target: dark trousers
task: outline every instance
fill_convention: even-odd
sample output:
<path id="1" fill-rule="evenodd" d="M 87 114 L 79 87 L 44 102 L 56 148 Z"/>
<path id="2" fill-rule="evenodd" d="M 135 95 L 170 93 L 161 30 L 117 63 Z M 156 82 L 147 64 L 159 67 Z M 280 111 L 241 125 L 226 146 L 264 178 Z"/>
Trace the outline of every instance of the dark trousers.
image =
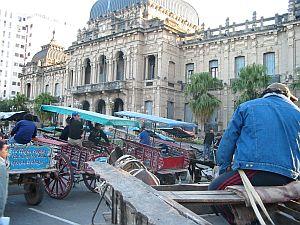
<path id="1" fill-rule="evenodd" d="M 294 181 L 293 179 L 283 176 L 279 174 L 263 171 L 249 170 L 244 170 L 248 178 L 253 186 L 282 186 Z M 212 181 L 208 188 L 210 190 L 224 190 L 228 186 L 239 185 L 243 185 L 241 178 L 238 171 L 231 171 L 223 174 L 218 177 Z M 234 216 L 231 211 L 229 206 L 223 205 L 225 206 L 220 206 L 214 207 L 216 211 L 222 215 L 228 222 L 229 224 L 233 225 L 235 224 L 234 220 Z"/>

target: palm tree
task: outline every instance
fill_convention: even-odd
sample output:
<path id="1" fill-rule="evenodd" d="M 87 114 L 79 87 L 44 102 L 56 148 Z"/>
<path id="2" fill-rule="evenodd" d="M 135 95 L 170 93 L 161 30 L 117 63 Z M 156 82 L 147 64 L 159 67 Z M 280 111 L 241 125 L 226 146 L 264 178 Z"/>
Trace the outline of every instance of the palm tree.
<path id="1" fill-rule="evenodd" d="M 27 105 L 28 99 L 24 94 L 20 94 L 18 93 L 11 101 L 13 106 L 16 111 L 28 111 Z"/>
<path id="2" fill-rule="evenodd" d="M 41 106 L 45 104 L 47 105 L 55 103 L 57 103 L 57 98 L 56 98 L 48 93 L 40 93 L 42 94 L 38 95 L 34 101 L 34 108 L 35 112 L 39 117 L 42 123 L 43 123 L 48 119 L 51 117 L 51 113 L 48 113 L 41 111 Z"/>
<path id="3" fill-rule="evenodd" d="M 234 93 L 239 93 L 240 95 L 237 100 L 235 104 L 236 107 L 242 103 L 259 97 L 261 93 L 261 91 L 267 87 L 271 79 L 271 77 L 266 74 L 266 69 L 263 65 L 253 64 L 247 66 L 240 71 L 239 76 L 232 84 L 232 89 Z"/>
<path id="4" fill-rule="evenodd" d="M 192 111 L 200 123 L 203 125 L 209 120 L 215 110 L 220 106 L 221 102 L 218 98 L 214 96 L 211 92 L 222 88 L 222 81 L 218 80 L 217 78 L 213 78 L 208 72 L 202 72 L 204 73 L 194 74 L 191 77 L 191 82 L 187 85 L 185 90 L 185 94 L 191 98 L 189 105 Z"/>

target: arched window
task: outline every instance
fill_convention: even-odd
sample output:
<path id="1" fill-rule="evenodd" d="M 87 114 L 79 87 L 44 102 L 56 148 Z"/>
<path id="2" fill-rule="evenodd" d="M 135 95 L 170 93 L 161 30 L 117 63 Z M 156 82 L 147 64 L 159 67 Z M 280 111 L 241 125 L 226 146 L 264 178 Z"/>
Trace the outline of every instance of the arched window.
<path id="1" fill-rule="evenodd" d="M 85 110 L 89 111 L 90 109 L 90 103 L 87 101 L 83 101 L 82 104 L 82 109 Z"/>
<path id="2" fill-rule="evenodd" d="M 123 111 L 124 109 L 124 103 L 122 99 L 118 98 L 116 100 L 115 98 L 113 112 L 112 111 L 113 115 L 112 113 L 113 116 L 115 112 Z"/>
<path id="3" fill-rule="evenodd" d="M 125 66 L 124 61 L 124 53 L 122 52 L 118 52 L 117 57 L 117 69 L 116 80 L 124 80 L 124 70 L 125 72 L 124 64 Z"/>
<path id="4" fill-rule="evenodd" d="M 100 99 L 98 102 L 96 110 L 97 112 L 102 114 L 106 114 L 106 104 L 104 100 Z"/>
<path id="5" fill-rule="evenodd" d="M 26 88 L 26 95 L 29 100 L 31 97 L 31 84 L 29 83 L 27 83 Z"/>
<path id="6" fill-rule="evenodd" d="M 108 81 L 107 80 L 107 64 L 106 57 L 107 56 L 104 55 L 100 56 L 99 71 L 99 81 L 100 83 Z"/>
<path id="7" fill-rule="evenodd" d="M 48 83 L 45 87 L 45 93 L 49 93 L 50 89 L 49 90 L 49 86 Z"/>
<path id="8" fill-rule="evenodd" d="M 84 65 L 84 84 L 90 84 L 91 82 L 91 64 L 90 59 L 86 59 Z"/>
<path id="9" fill-rule="evenodd" d="M 57 97 L 61 96 L 60 90 L 61 92 L 60 88 L 61 90 L 60 85 L 61 84 L 57 83 L 56 82 L 54 92 L 54 96 Z"/>
<path id="10" fill-rule="evenodd" d="M 149 57 L 148 55 L 148 70 L 146 78 L 147 80 L 151 80 L 155 79 L 156 62 L 156 59 L 154 55 L 150 55 Z"/>

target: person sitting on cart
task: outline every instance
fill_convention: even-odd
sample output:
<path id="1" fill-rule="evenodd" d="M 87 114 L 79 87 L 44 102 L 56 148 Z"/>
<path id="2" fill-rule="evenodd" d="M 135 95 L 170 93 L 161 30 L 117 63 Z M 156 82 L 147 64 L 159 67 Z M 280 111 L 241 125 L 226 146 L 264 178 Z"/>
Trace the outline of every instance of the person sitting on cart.
<path id="1" fill-rule="evenodd" d="M 71 117 L 67 117 L 66 122 L 67 125 L 66 125 L 61 134 L 59 138 L 61 140 L 68 141 L 69 131 L 70 133 L 70 127 Z"/>
<path id="2" fill-rule="evenodd" d="M 261 98 L 242 103 L 235 111 L 221 142 L 217 152 L 217 161 L 220 168 L 220 174 L 209 186 L 209 190 L 224 190 L 227 186 L 242 185 L 242 181 L 238 171 L 243 170 L 253 186 L 282 186 L 299 179 L 300 177 L 300 110 L 293 102 L 298 100 L 290 91 L 286 85 L 279 83 L 273 83 L 263 93 Z M 222 207 L 218 209 L 230 224 L 235 224 L 234 216 L 229 207 Z"/>
<path id="3" fill-rule="evenodd" d="M 149 145 L 151 145 L 150 136 L 149 132 L 145 129 L 145 126 L 142 126 L 141 129 L 141 133 L 140 131 L 139 137 L 140 141 L 138 141 L 142 144 L 151 146 Z"/>
<path id="4" fill-rule="evenodd" d="M 11 137 L 9 140 L 9 144 L 27 144 L 29 143 L 36 138 L 37 134 L 37 128 L 34 122 L 32 121 L 34 120 L 33 115 L 29 114 L 25 114 L 27 115 L 24 115 L 23 119 L 16 123 L 15 127 L 12 129 L 11 133 Z"/>
<path id="5" fill-rule="evenodd" d="M 80 116 L 78 112 L 74 112 L 73 111 L 72 116 L 70 123 L 69 134 L 68 139 L 68 143 L 72 145 L 76 145 L 82 147 L 82 140 L 83 128 L 83 124 L 81 121 Z"/>
<path id="6" fill-rule="evenodd" d="M 4 141 L 0 141 L 0 225 L 1 223 L 1 217 L 3 217 L 5 207 L 7 198 L 8 176 L 6 163 L 6 159 L 8 155 L 8 147 L 5 143 Z"/>
<path id="7" fill-rule="evenodd" d="M 90 134 L 88 138 L 88 140 L 94 143 L 94 145 L 99 145 L 101 143 L 101 139 L 105 139 L 104 140 L 108 145 L 109 141 L 109 140 L 107 136 L 103 130 L 103 126 L 101 124 L 97 123 L 96 122 L 95 127 L 91 128 Z"/>

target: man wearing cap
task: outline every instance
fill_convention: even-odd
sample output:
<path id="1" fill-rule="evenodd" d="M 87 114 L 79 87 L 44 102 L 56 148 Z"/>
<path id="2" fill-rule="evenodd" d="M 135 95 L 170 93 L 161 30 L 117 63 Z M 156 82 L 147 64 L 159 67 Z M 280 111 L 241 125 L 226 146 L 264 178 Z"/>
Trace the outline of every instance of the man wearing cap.
<path id="1" fill-rule="evenodd" d="M 74 112 L 73 111 L 72 116 L 70 123 L 68 139 L 68 143 L 72 145 L 76 145 L 82 147 L 82 139 L 83 129 L 83 125 L 80 119 L 80 116 L 78 112 Z"/>
<path id="2" fill-rule="evenodd" d="M 263 93 L 261 98 L 246 102 L 240 105 L 235 112 L 222 139 L 217 152 L 217 161 L 220 168 L 220 176 L 213 180 L 209 187 L 210 190 L 224 190 L 227 186 L 238 185 L 243 185 L 238 171 L 243 169 L 253 186 L 282 186 L 299 179 L 300 167 L 300 110 L 293 102 L 298 100 L 290 91 L 286 85 L 279 83 L 269 85 Z M 233 215 L 228 207 L 222 207 L 220 211 L 230 224 L 235 224 Z"/>

